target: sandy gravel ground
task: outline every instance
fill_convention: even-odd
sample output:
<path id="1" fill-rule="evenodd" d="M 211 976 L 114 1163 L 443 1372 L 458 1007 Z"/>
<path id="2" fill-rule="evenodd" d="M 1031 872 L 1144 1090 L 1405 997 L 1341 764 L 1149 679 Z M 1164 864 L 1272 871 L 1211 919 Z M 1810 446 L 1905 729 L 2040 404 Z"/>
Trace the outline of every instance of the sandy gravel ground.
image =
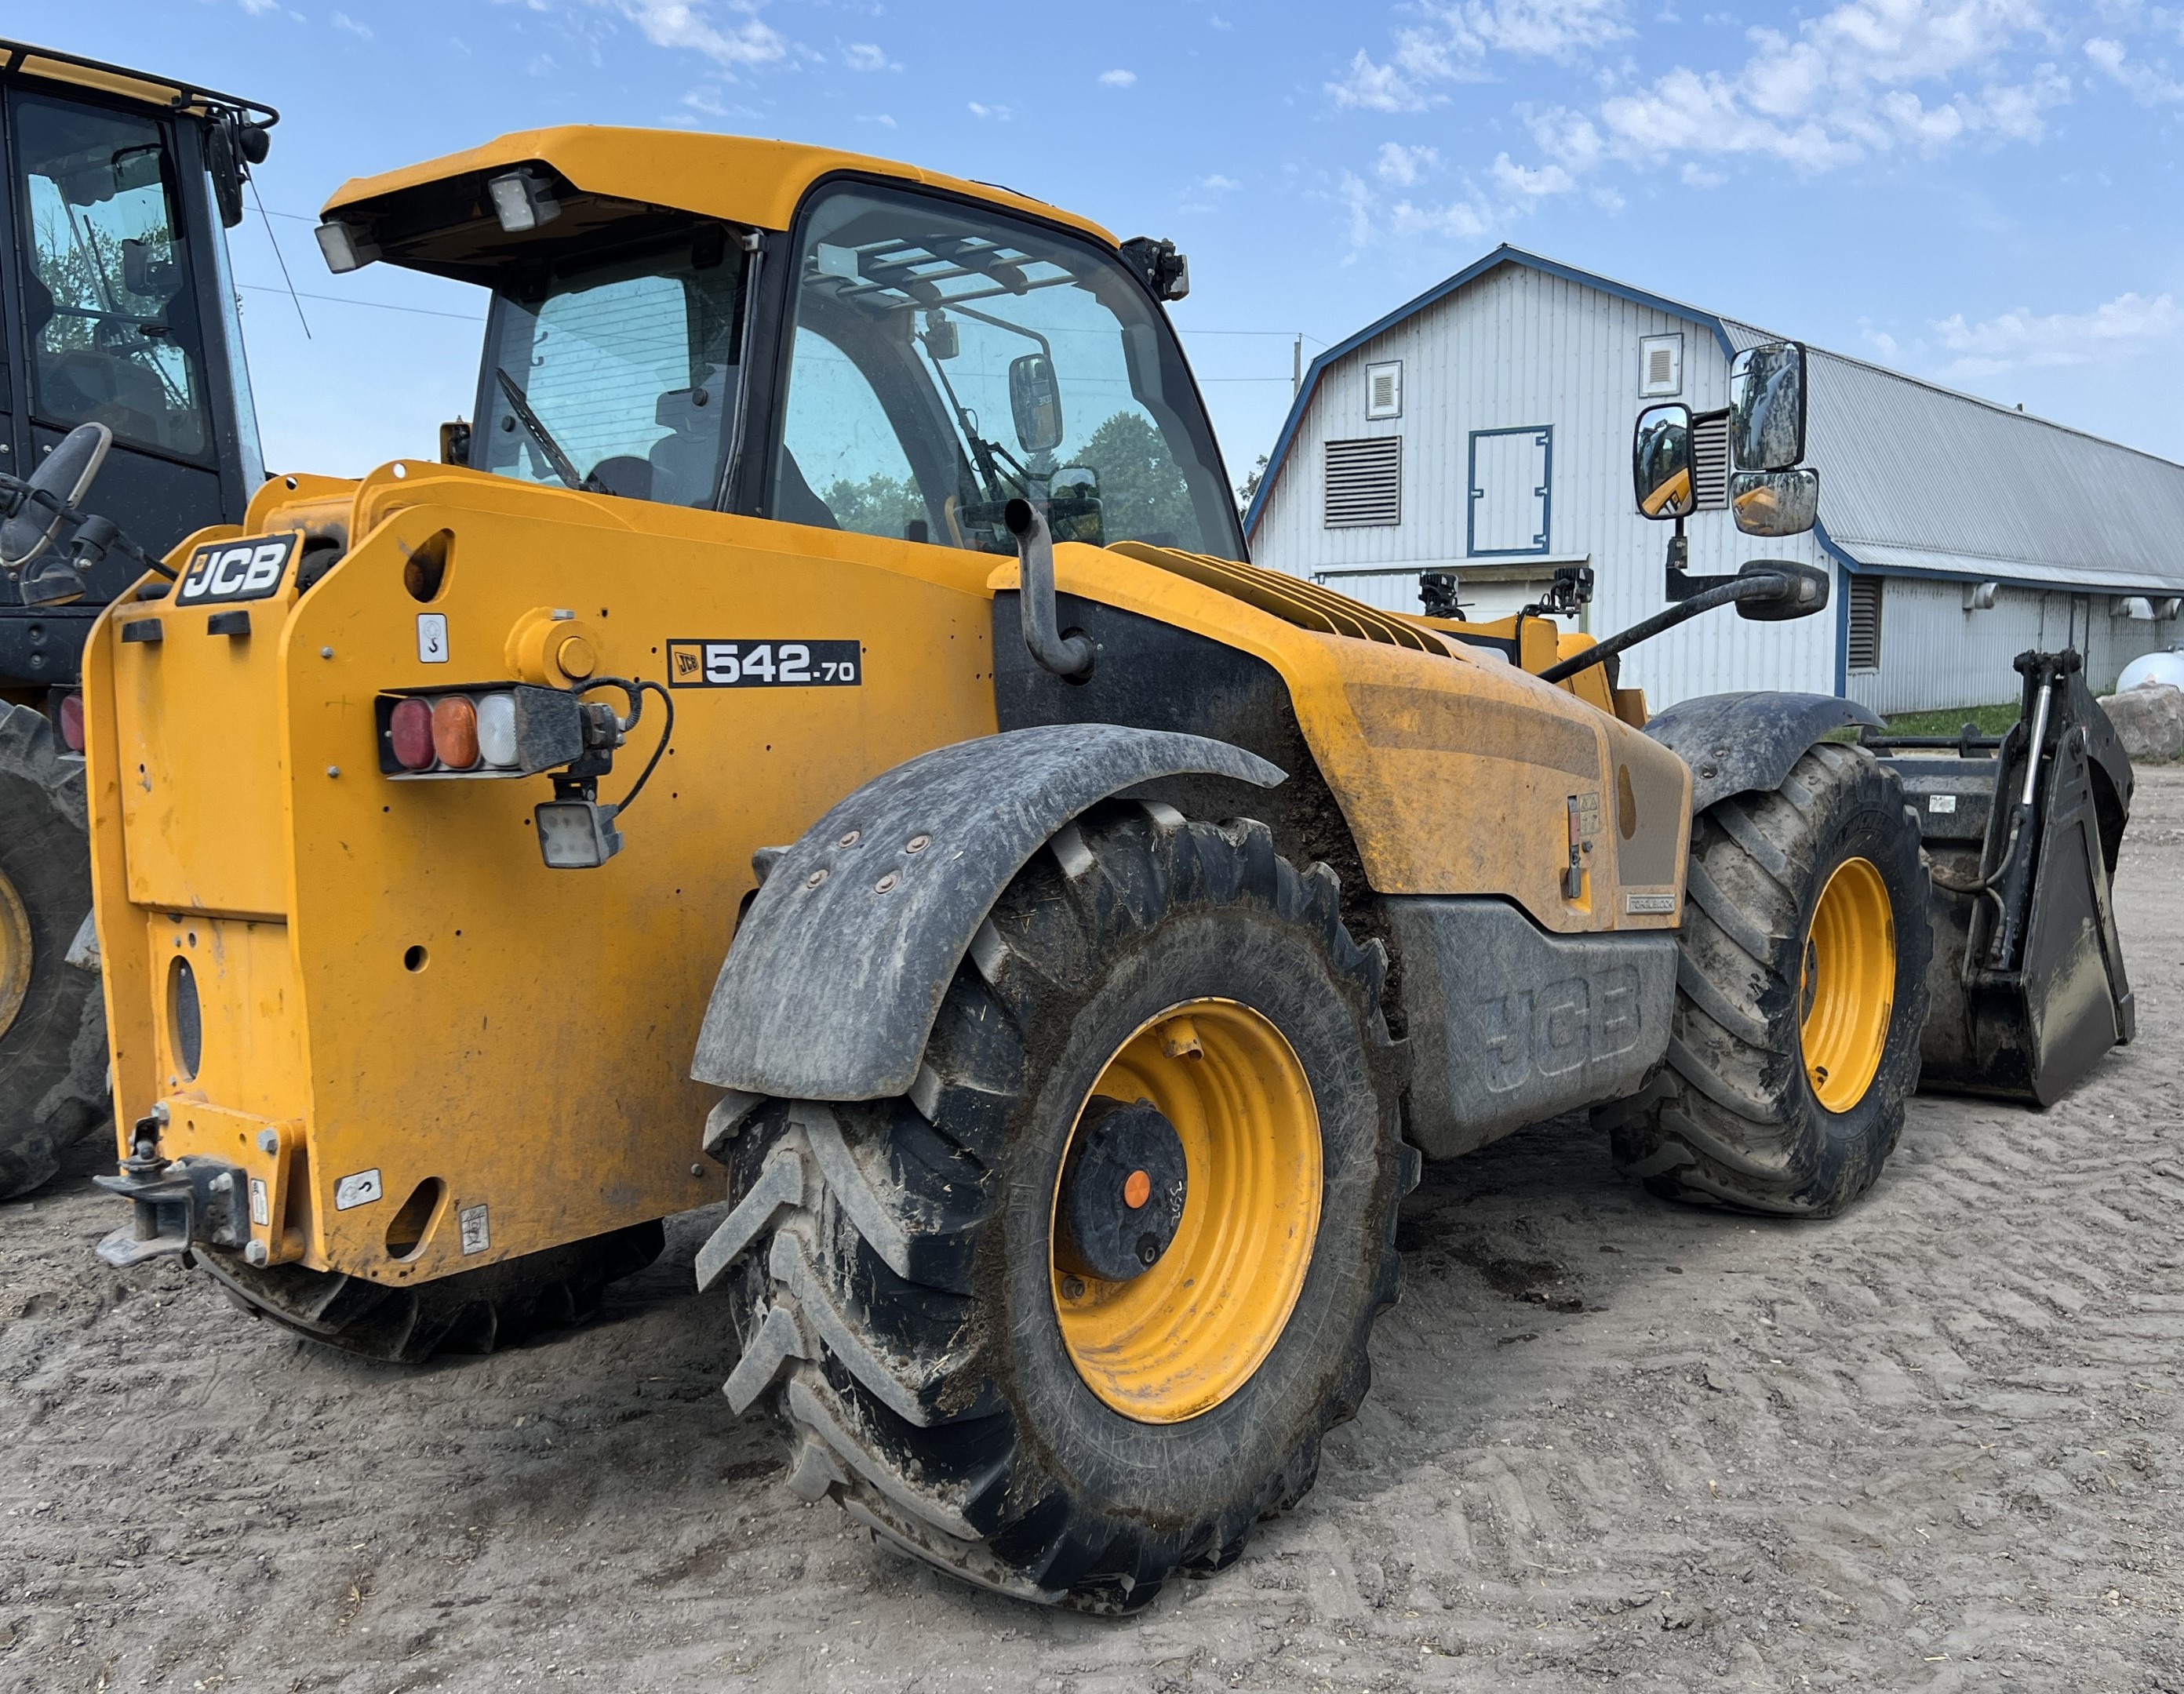
<path id="1" fill-rule="evenodd" d="M 0 1210 L 0 1686 L 31 1690 L 764 1689 L 768 1690 L 1652 1689 L 2184 1691 L 2184 769 L 2146 771 L 2119 884 L 2142 1038 L 2051 1113 L 1935 1098 L 1914 1102 L 1903 1149 L 1873 1197 L 1832 1225 L 1757 1225 L 1658 1204 L 1613 1177 L 1601 1139 L 1570 1122 L 1540 1126 L 1429 1176 L 1406 1208 L 1403 1302 L 1377 1332 L 1375 1389 L 1362 1416 L 1330 1441 L 1317 1491 L 1221 1579 L 1174 1586 L 1145 1616 L 1118 1625 L 1044 1613 L 961 1588 L 891 1556 L 781 1485 L 771 1430 L 733 1416 L 716 1389 L 732 1361 L 718 1307 L 687 1292 L 702 1215 L 673 1227 L 669 1259 L 616 1293 L 603 1322 L 514 1353 L 404 1372 L 354 1364 L 250 1322 L 175 1265 L 116 1275 L 88 1252 L 116 1211 L 78 1179 Z"/>

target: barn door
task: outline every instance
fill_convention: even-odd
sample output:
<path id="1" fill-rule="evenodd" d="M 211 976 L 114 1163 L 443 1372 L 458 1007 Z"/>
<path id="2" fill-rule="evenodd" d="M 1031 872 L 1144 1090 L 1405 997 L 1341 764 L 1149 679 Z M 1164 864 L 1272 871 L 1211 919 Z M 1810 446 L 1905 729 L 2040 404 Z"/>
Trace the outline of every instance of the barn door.
<path id="1" fill-rule="evenodd" d="M 1468 553 L 1473 556 L 1544 555 L 1548 552 L 1551 522 L 1552 425 L 1472 431 L 1470 442 Z"/>

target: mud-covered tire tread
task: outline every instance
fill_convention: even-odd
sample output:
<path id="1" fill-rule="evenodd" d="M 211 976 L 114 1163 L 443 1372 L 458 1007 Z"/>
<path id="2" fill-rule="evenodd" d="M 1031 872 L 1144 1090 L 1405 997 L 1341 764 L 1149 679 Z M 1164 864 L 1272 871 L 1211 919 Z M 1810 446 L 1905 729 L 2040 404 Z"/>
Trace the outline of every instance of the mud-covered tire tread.
<path id="1" fill-rule="evenodd" d="M 1207 1574 L 1240 1558 L 1256 1521 L 1292 1508 L 1312 1486 L 1325 1430 L 1355 1415 L 1370 1385 L 1370 1323 L 1396 1299 L 1395 1201 L 1417 1180 L 1417 1155 L 1400 1141 L 1398 1063 L 1379 1008 L 1387 962 L 1378 943 L 1360 948 L 1340 920 L 1339 886 L 1323 865 L 1300 873 L 1276 853 L 1265 826 L 1254 822 L 1167 824 L 1136 803 L 1111 802 L 1078 821 L 1094 868 L 1072 882 L 1044 852 L 1011 885 L 992 914 L 1001 954 L 975 947 L 950 985 L 917 1090 L 931 1117 L 905 1099 L 826 1106 L 769 1101 L 719 1152 L 740 1196 L 783 1146 L 799 1149 L 805 1175 L 804 1203 L 780 1208 L 726 1278 L 739 1336 L 747 1347 L 778 1308 L 790 1307 L 805 1347 L 755 1397 L 788 1425 L 794 1487 L 810 1498 L 830 1496 L 880 1538 L 969 1580 L 1025 1598 L 1111 1615 L 1140 1609 L 1173 1573 Z M 1104 948 L 1147 933 L 1173 912 L 1240 901 L 1295 924 L 1338 977 L 1364 1038 L 1361 1074 L 1372 1080 L 1384 1197 L 1368 1298 L 1315 1408 L 1250 1496 L 1217 1518 L 1161 1527 L 1120 1521 L 1072 1497 L 1040 1452 L 1041 1432 L 1019 1420 L 1000 1350 L 981 1332 L 982 1244 L 1005 1183 L 1012 1109 L 1038 1075 L 1037 1044 L 1078 986 L 1098 975 Z M 861 1326 L 860 1355 L 952 1364 L 908 1420 L 860 1357 L 838 1354 L 769 1267 L 776 1240 L 793 1236 L 826 1281 L 835 1315 Z M 818 1119 L 856 1153 L 859 1190 L 845 1201 L 808 1147 Z M 878 1203 L 889 1217 L 890 1253 L 914 1273 L 901 1276 L 854 1222 Z"/>
<path id="2" fill-rule="evenodd" d="M 1927 874 L 1897 777 L 1862 749 L 1825 742 L 1808 749 L 1775 791 L 1725 797 L 1694 821 L 1671 1037 L 1666 1065 L 1643 1093 L 1595 1110 L 1595 1122 L 1608 1130 L 1616 1166 L 1662 1198 L 1779 1216 L 1830 1217 L 1854 1201 L 1875 1182 L 1901 1135 L 1905 1099 L 1917 1086 L 1919 1038 L 1927 1011 Z M 1797 1000 L 1802 941 L 1826 875 L 1852 849 L 1877 864 L 1895 908 L 1897 974 L 1890 1029 L 1880 1070 L 1864 1098 L 1843 1114 L 1828 1114 L 1813 1096 L 1800 1055 Z"/>
<path id="3" fill-rule="evenodd" d="M 487 1353 L 595 1315 L 606 1285 L 649 1267 L 664 1249 L 664 1226 L 655 1220 L 415 1286 L 388 1286 L 341 1273 L 287 1265 L 254 1269 L 233 1252 L 199 1246 L 193 1255 L 236 1304 L 313 1341 L 377 1362 L 415 1365 L 442 1353 Z"/>
<path id="4" fill-rule="evenodd" d="M 33 930 L 33 968 L 25 1001 L 0 1039 L 0 1199 L 31 1191 L 53 1178 L 65 1156 L 109 1116 L 108 1057 L 103 996 L 97 974 L 66 963 L 66 954 L 92 903 L 83 760 L 66 752 L 43 713 L 25 706 L 0 702 L 0 870 L 14 884 Z"/>

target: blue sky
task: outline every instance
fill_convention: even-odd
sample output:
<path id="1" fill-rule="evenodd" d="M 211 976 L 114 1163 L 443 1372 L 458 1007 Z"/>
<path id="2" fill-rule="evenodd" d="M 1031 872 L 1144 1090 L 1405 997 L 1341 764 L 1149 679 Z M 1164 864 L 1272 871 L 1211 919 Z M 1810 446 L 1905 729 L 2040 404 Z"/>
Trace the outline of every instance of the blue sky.
<path id="1" fill-rule="evenodd" d="M 1237 477 L 1268 447 L 1287 408 L 1293 334 L 1311 356 L 1504 240 L 1846 353 L 1862 356 L 2165 454 L 2184 456 L 2184 238 L 2175 160 L 2184 98 L 2184 13 L 2116 0 L 2072 8 L 2024 0 L 1854 0 L 1836 6 L 1708 10 L 1699 0 L 1510 0 L 1260 5 L 1192 0 L 889 5 L 816 0 L 114 0 L 45 16 L 14 0 L 7 34 L 205 82 L 276 104 L 284 114 L 259 184 L 266 210 L 231 236 L 269 463 L 335 473 L 435 450 L 435 423 L 470 408 L 482 307 L 474 291 L 378 267 L 329 277 L 309 236 L 312 213 L 341 180 L 457 149 L 505 131 L 560 121 L 691 126 L 829 143 L 1008 185 L 1132 233 L 1171 236 L 1190 254 L 1195 292 L 1175 309 Z M 275 239 L 293 276 L 309 336 L 281 287 Z"/>

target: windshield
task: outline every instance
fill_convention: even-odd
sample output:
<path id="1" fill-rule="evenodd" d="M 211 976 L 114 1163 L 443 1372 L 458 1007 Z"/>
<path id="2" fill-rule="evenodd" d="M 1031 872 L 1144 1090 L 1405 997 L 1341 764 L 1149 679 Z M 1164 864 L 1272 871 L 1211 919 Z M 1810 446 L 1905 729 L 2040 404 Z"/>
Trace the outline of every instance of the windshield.
<path id="1" fill-rule="evenodd" d="M 1000 514 L 1011 497 L 1045 502 L 1056 538 L 1102 543 L 1133 540 L 1239 558 L 1244 551 L 1220 463 L 1180 349 L 1148 294 L 1111 253 L 1025 222 L 922 195 L 862 186 L 828 193 L 804 219 L 795 288 L 796 319 L 771 513 L 782 519 L 987 551 L 1015 552 Z"/>
<path id="2" fill-rule="evenodd" d="M 716 503 L 733 419 L 740 342 L 742 253 L 715 225 L 671 247 L 557 268 L 537 295 L 497 294 L 492 312 L 471 462 L 477 468 L 521 479 L 682 505 L 710 507 Z"/>
<path id="3" fill-rule="evenodd" d="M 211 447 L 187 248 L 172 190 L 172 168 L 157 123 L 146 118 L 31 96 L 14 102 L 20 175 L 31 246 L 25 286 L 36 410 L 44 419 L 64 426 L 103 422 L 125 444 L 184 457 L 203 457 Z"/>

